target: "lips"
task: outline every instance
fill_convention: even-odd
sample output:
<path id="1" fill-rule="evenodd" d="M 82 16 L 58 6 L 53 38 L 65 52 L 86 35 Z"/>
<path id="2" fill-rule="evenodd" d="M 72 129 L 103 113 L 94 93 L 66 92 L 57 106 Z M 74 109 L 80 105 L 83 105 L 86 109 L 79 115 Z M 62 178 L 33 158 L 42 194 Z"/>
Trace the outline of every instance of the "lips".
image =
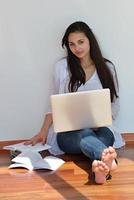
<path id="1" fill-rule="evenodd" d="M 75 52 L 76 55 L 80 55 L 84 53 L 82 52 Z"/>

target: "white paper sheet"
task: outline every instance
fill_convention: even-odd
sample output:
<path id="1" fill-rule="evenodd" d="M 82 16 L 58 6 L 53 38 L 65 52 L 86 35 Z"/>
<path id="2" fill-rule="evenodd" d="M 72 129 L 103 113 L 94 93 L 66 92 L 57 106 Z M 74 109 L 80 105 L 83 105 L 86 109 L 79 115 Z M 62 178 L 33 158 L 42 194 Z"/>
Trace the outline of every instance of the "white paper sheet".
<path id="1" fill-rule="evenodd" d="M 64 160 L 61 159 L 57 157 L 52 156 L 48 156 L 44 158 L 42 158 L 40 154 L 37 152 L 32 151 L 28 150 L 29 151 L 25 151 L 20 154 L 11 160 L 16 163 L 14 163 L 9 166 L 9 168 L 23 167 L 29 169 L 29 170 L 38 169 L 47 169 L 54 170 L 58 169 L 61 165 L 65 163 Z"/>
<path id="2" fill-rule="evenodd" d="M 37 143 L 36 145 L 32 146 L 31 144 L 29 145 L 24 145 L 24 141 L 23 143 L 13 144 L 15 145 L 10 145 L 3 147 L 3 149 L 15 151 L 16 150 L 22 152 L 29 150 L 37 152 L 42 152 L 40 151 L 46 150 L 50 148 L 51 148 L 51 146 L 47 144 L 44 144 L 44 145 L 41 143 Z"/>

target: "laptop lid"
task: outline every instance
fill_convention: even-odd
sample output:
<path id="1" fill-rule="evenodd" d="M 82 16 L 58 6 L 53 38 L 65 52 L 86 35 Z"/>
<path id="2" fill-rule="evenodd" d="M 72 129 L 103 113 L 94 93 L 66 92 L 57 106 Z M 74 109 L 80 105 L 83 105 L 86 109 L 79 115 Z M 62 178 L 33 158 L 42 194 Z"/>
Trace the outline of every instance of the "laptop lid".
<path id="1" fill-rule="evenodd" d="M 108 126 L 112 124 L 111 104 L 110 97 L 110 90 L 108 89 L 101 89 L 97 90 L 94 90 L 78 92 L 61 94 L 53 95 L 51 95 L 51 102 L 53 119 L 54 131 L 57 132 L 61 132 L 68 131 L 77 130 L 85 128 L 96 128 L 106 126 Z"/>

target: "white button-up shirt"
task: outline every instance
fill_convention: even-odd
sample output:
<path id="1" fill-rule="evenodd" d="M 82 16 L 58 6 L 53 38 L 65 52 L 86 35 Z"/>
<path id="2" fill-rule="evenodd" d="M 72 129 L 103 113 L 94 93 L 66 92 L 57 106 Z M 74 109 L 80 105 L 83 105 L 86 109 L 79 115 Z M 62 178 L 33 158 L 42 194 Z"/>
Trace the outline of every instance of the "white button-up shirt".
<path id="1" fill-rule="evenodd" d="M 60 94 L 68 92 L 69 75 L 67 63 L 66 57 L 56 63 L 54 71 L 53 80 L 53 89 L 52 94 Z M 102 85 L 98 76 L 96 70 L 89 80 L 87 80 L 85 84 L 80 86 L 78 89 L 78 91 L 84 91 L 89 90 L 102 89 Z M 57 133 L 55 133 L 53 129 L 53 124 L 49 129 L 47 139 L 47 143 L 53 147 L 49 150 L 50 152 L 51 153 L 55 155 L 64 153 L 59 147 L 57 143 Z M 116 129 L 113 125 L 107 127 L 113 132 L 115 139 L 114 146 L 115 148 L 119 148 L 124 145 L 125 145 L 125 142 L 123 140 L 121 135 Z M 111 103 L 112 109 L 112 114 L 113 124 L 119 111 L 119 98 L 115 98 L 113 102 Z M 114 68 L 112 64 L 107 63 L 111 72 L 112 73 L 116 89 L 118 90 L 117 85 L 115 72 Z M 51 108 L 50 107 L 49 112 L 51 112 Z"/>

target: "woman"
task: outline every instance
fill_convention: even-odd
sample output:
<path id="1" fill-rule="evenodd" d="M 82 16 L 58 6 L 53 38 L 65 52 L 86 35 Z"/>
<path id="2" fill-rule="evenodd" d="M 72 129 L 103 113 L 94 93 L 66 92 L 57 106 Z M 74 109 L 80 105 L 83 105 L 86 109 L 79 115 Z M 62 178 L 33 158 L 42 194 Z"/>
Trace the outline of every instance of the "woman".
<path id="1" fill-rule="evenodd" d="M 118 113 L 119 105 L 118 86 L 116 72 L 114 67 L 112 63 L 103 57 L 97 41 L 92 31 L 86 23 L 77 21 L 71 24 L 67 29 L 62 40 L 62 47 L 66 47 L 67 53 L 67 57 L 63 59 L 56 63 L 54 77 L 53 90 L 53 94 L 90 90 L 100 89 L 105 88 L 109 88 L 111 96 L 112 116 L 114 121 Z M 106 180 L 112 170 L 116 169 L 117 165 L 115 161 L 116 161 L 116 150 L 112 147 L 120 147 L 124 145 L 120 134 L 115 131 L 113 127 L 104 127 L 93 129 L 85 129 L 81 130 L 62 133 L 54 133 L 52 125 L 52 116 L 51 112 L 47 113 L 42 127 L 39 133 L 25 143 L 28 144 L 35 144 L 41 140 L 43 144 L 46 142 L 52 146 L 50 152 L 55 155 L 63 153 L 70 153 L 75 154 L 82 153 L 88 157 L 92 160 L 92 170 L 95 175 L 95 179 L 96 183 L 101 184 L 105 183 Z"/>

